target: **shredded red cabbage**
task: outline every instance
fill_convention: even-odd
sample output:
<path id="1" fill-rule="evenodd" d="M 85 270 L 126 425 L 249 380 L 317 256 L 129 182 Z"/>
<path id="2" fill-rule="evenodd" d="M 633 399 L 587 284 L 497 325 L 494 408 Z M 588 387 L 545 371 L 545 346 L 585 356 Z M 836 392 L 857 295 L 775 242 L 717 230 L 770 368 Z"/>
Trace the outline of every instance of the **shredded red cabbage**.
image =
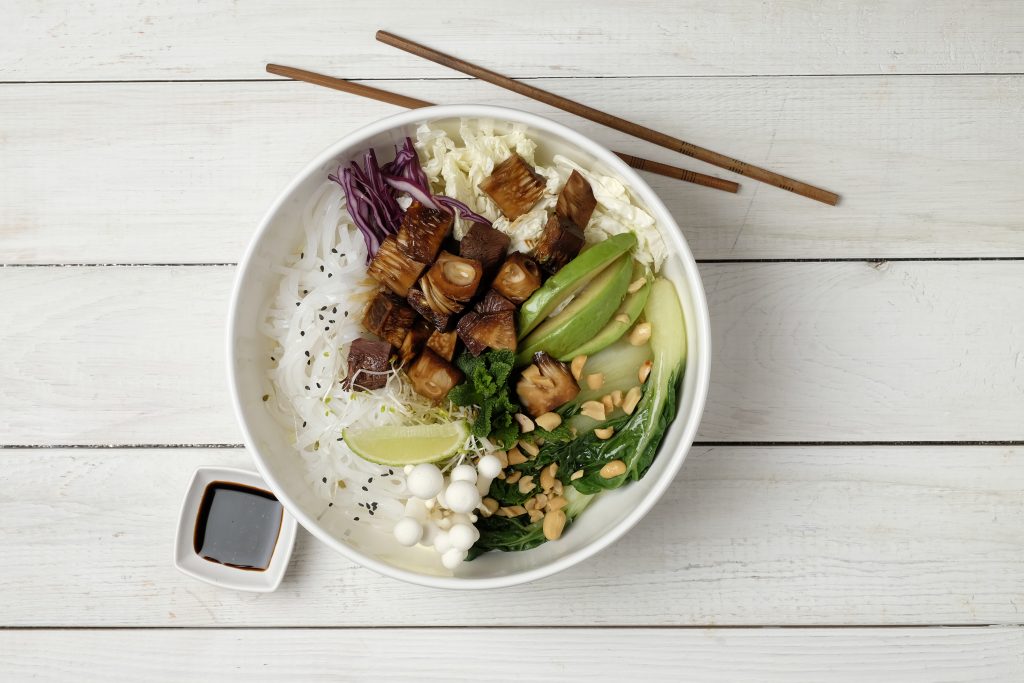
<path id="1" fill-rule="evenodd" d="M 473 222 L 484 224 L 490 228 L 493 223 L 485 217 L 472 211 L 466 204 L 454 198 L 443 195 L 435 195 L 434 200 L 449 212 L 458 211 L 459 215 L 464 219 Z"/>
<path id="2" fill-rule="evenodd" d="M 363 236 L 370 260 L 385 238 L 398 232 L 404 213 L 397 201 L 398 195 L 407 194 L 429 208 L 459 215 L 462 219 L 491 226 L 491 222 L 456 199 L 442 195 L 432 195 L 428 178 L 422 169 L 412 140 L 407 136 L 403 144 L 395 147 L 395 159 L 380 166 L 373 149 L 369 149 L 364 153 L 362 167 L 353 161 L 346 167 L 342 167 L 327 177 L 341 186 L 346 197 L 349 215 Z"/>

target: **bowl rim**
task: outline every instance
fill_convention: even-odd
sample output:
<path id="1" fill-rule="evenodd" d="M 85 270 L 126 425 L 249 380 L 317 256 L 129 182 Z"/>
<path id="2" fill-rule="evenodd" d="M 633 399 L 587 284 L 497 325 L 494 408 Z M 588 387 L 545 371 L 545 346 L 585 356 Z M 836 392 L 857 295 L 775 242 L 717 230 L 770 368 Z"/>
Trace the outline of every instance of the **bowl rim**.
<path id="1" fill-rule="evenodd" d="M 488 589 L 514 586 L 548 577 L 586 560 L 614 543 L 637 524 L 655 505 L 675 479 L 691 447 L 705 407 L 710 377 L 710 320 L 704 288 L 695 260 L 678 224 L 660 198 L 636 172 L 606 147 L 565 125 L 542 116 L 512 108 L 475 104 L 457 104 L 424 107 L 388 116 L 356 129 L 327 147 L 293 177 L 265 212 L 236 270 L 228 312 L 227 349 L 228 382 L 234 411 L 246 446 L 260 474 L 287 510 L 307 531 L 346 558 L 381 575 L 432 588 L 459 589 Z M 687 320 L 688 329 L 693 328 L 692 337 L 702 342 L 689 351 L 697 357 L 693 367 L 697 373 L 691 412 L 686 417 L 681 437 L 670 464 L 643 499 L 604 535 L 576 551 L 564 555 L 545 565 L 496 577 L 435 576 L 400 568 L 368 555 L 332 536 L 303 511 L 269 471 L 244 417 L 235 369 L 234 353 L 241 286 L 261 240 L 279 210 L 301 183 L 342 151 L 388 130 L 424 121 L 461 118 L 485 118 L 521 124 L 548 132 L 589 154 L 622 179 L 639 194 L 658 219 L 668 218 L 662 233 L 681 262 L 685 283 L 692 298 L 696 321 Z"/>

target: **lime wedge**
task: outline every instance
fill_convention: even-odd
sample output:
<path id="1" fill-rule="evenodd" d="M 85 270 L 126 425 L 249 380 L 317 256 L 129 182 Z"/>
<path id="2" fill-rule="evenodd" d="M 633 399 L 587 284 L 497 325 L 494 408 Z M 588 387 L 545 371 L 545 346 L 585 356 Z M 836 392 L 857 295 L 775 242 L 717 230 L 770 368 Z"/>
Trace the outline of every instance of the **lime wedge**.
<path id="1" fill-rule="evenodd" d="M 404 426 L 385 426 L 362 429 L 345 429 L 342 434 L 346 445 L 362 458 L 381 465 L 400 466 L 439 462 L 454 456 L 464 444 L 469 434 L 468 426 L 463 420 L 440 424 Z"/>

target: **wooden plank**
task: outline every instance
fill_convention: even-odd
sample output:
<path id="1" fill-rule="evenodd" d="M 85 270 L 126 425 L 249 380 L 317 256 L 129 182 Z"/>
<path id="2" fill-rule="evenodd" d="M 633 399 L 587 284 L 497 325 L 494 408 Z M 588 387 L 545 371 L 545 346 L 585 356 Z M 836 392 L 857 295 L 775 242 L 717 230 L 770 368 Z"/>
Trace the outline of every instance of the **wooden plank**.
<path id="1" fill-rule="evenodd" d="M 231 630 L 49 631 L 7 631 L 0 633 L 0 650 L 10 652 L 4 667 L 14 678 L 48 681 L 176 681 L 210 677 L 222 671 L 247 681 L 318 680 L 366 680 L 379 678 L 426 681 L 492 680 L 498 652 L 527 652 L 531 662 L 539 662 L 530 680 L 557 682 L 568 680 L 630 680 L 642 669 L 645 681 L 675 681 L 788 683 L 828 681 L 858 683 L 867 680 L 897 680 L 909 683 L 948 681 L 1011 681 L 1024 677 L 1024 630 L 1018 627 L 983 628 L 666 630 L 662 629 L 560 629 L 555 637 L 547 630 L 473 629 L 271 630 L 240 632 Z"/>
<path id="2" fill-rule="evenodd" d="M 698 259 L 1024 256 L 1024 196 L 1018 184 L 1024 173 L 1024 109 L 1024 76 L 930 77 L 687 79 L 624 79 L 570 79 L 558 82 L 558 91 L 731 155 L 836 190 L 844 196 L 838 208 L 822 206 L 749 181 L 737 196 L 656 176 L 644 174 L 678 219 Z M 205 262 L 236 262 L 271 200 L 313 156 L 343 135 L 398 109 L 303 84 L 285 83 L 163 83 L 0 86 L 0 245 L 0 263 Z M 568 124 L 612 148 L 724 176 L 730 174 L 481 83 L 464 81 L 401 81 L 377 85 L 439 102 L 480 101 L 531 109 Z"/>
<path id="3" fill-rule="evenodd" d="M 708 264 L 701 267 L 711 307 L 713 362 L 711 392 L 698 439 L 708 441 L 881 441 L 1024 440 L 1024 340 L 1010 311 L 1024 310 L 1021 262 L 852 262 Z M 0 442 L 14 445 L 239 443 L 241 439 L 230 406 L 225 377 L 224 326 L 233 267 L 81 267 L 0 269 L 0 298 L 5 324 L 0 327 L 0 373 L 5 389 L 0 395 L 0 411 L 6 422 Z"/>
<path id="4" fill-rule="evenodd" d="M 1024 448 L 995 447 L 699 447 L 690 454 L 678 479 L 652 513 L 612 548 L 562 574 L 525 587 L 491 592 L 440 591 L 411 586 L 359 568 L 301 532 L 289 573 L 277 593 L 257 596 L 218 589 L 180 574 L 170 564 L 175 519 L 191 470 L 200 465 L 252 466 L 245 450 L 137 449 L 1 450 L 5 485 L 0 501 L 0 557 L 0 626 L 364 626 L 816 625 L 1015 624 L 1024 600 L 1024 535 Z"/>
<path id="5" fill-rule="evenodd" d="M 157 79 L 260 78 L 266 61 L 337 71 L 341 76 L 397 78 L 447 76 L 451 73 L 374 42 L 374 32 L 384 27 L 516 76 L 575 76 L 809 74 L 860 73 L 1000 73 L 1024 71 L 1020 40 L 1024 14 L 1013 0 L 985 3 L 944 0 L 887 4 L 867 10 L 846 2 L 775 1 L 753 4 L 739 0 L 721 0 L 712 9 L 697 2 L 668 4 L 651 0 L 624 5 L 606 0 L 589 3 L 586 12 L 540 0 L 499 4 L 482 11 L 470 3 L 429 4 L 410 0 L 390 3 L 383 13 L 378 5 L 305 0 L 289 4 L 287 13 L 270 1 L 236 3 L 220 0 L 183 8 L 149 0 L 117 0 L 93 6 L 64 7 L 17 0 L 8 10 L 0 40 L 0 79 L 7 81 Z"/>

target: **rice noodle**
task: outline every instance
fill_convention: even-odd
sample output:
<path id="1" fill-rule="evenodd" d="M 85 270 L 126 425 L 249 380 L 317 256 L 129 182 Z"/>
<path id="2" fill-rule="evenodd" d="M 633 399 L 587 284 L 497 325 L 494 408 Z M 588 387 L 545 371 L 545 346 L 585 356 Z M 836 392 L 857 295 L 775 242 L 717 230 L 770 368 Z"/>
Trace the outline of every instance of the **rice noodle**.
<path id="1" fill-rule="evenodd" d="M 305 463 L 306 478 L 319 497 L 331 504 L 324 513 L 338 518 L 335 528 L 349 527 L 357 516 L 361 524 L 385 533 L 381 540 L 392 544 L 391 528 L 402 514 L 408 493 L 402 469 L 378 466 L 355 455 L 340 438 L 346 427 L 446 422 L 465 416 L 463 409 L 436 408 L 414 392 L 403 372 L 389 371 L 386 386 L 380 390 L 349 392 L 341 384 L 347 373 L 347 354 L 350 343 L 365 333 L 360 320 L 364 304 L 379 285 L 366 276 L 366 244 L 346 210 L 344 192 L 334 183 L 326 180 L 312 195 L 301 213 L 302 248 L 273 270 L 282 276 L 277 291 L 261 316 L 263 333 L 273 341 L 275 365 L 267 372 L 273 389 L 267 405 L 275 420 L 294 435 L 294 447 Z M 476 451 L 487 445 L 470 438 L 465 447 Z M 378 504 L 371 515 L 364 506 Z"/>

